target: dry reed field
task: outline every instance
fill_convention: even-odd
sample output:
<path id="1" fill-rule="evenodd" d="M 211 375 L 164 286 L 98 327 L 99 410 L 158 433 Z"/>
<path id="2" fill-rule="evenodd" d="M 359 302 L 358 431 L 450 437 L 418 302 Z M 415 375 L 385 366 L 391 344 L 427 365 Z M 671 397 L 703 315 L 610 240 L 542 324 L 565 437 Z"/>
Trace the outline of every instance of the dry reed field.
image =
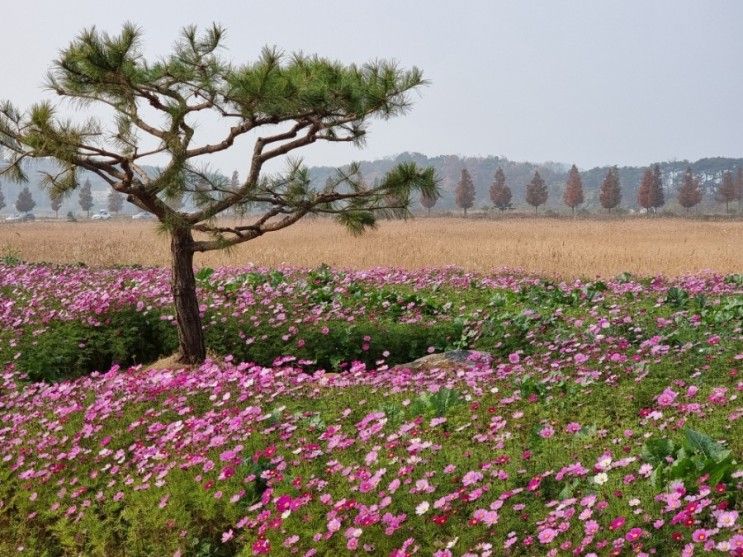
<path id="1" fill-rule="evenodd" d="M 552 276 L 574 277 L 612 276 L 624 271 L 648 275 L 661 274 L 672 276 L 704 270 L 711 270 L 726 273 L 743 271 L 743 222 L 705 222 L 677 219 L 587 220 L 547 219 L 467 220 L 459 218 L 419 218 L 414 220 L 381 222 L 379 228 L 355 238 L 335 223 L 324 220 L 309 220 L 242 245 L 228 252 L 197 254 L 196 265 L 239 266 L 251 263 L 270 266 L 284 265 L 313 267 L 323 263 L 342 268 L 400 267 L 408 269 L 454 265 L 470 270 L 487 271 L 505 267 L 517 268 Z M 18 224 L 0 224 L 0 254 L 12 254 L 25 260 L 61 263 L 81 262 L 95 266 L 121 264 L 168 265 L 169 249 L 167 236 L 157 231 L 156 223 L 118 220 L 106 222 L 42 222 Z"/>

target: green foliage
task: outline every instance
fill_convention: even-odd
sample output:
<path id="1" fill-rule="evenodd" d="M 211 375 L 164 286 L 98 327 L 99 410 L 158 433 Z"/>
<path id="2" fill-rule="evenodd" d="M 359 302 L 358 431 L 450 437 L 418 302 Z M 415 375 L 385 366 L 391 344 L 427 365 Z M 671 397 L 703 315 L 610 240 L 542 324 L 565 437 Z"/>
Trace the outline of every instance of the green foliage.
<path id="1" fill-rule="evenodd" d="M 455 407 L 464 404 L 464 400 L 460 393 L 455 390 L 444 387 L 433 393 L 429 392 L 421 393 L 410 406 L 410 414 L 413 416 L 422 416 L 445 417 Z"/>
<path id="2" fill-rule="evenodd" d="M 11 248 L 10 246 L 6 246 L 0 256 L 0 263 L 7 266 L 15 266 L 21 264 L 22 262 L 20 250 L 16 248 Z"/>
<path id="3" fill-rule="evenodd" d="M 664 303 L 671 306 L 675 308 L 680 308 L 685 307 L 690 297 L 688 293 L 684 290 L 675 286 L 668 289 L 666 297 Z"/>
<path id="4" fill-rule="evenodd" d="M 706 321 L 711 324 L 736 323 L 743 323 L 743 295 L 728 297 L 720 301 L 720 303 L 714 306 L 710 305 L 701 310 L 701 314 Z"/>
<path id="5" fill-rule="evenodd" d="M 696 485 L 700 477 L 709 476 L 709 484 L 714 486 L 719 483 L 729 481 L 731 474 L 735 471 L 736 465 L 731 452 L 708 436 L 700 432 L 687 428 L 684 432 L 684 439 L 679 443 L 664 438 L 648 440 L 643 447 L 642 455 L 645 460 L 653 464 L 655 468 L 651 478 L 654 485 L 663 488 L 669 481 L 680 480 L 689 488 Z"/>
<path id="6" fill-rule="evenodd" d="M 214 269 L 209 267 L 201 267 L 195 274 L 195 278 L 198 283 L 202 283 L 203 285 L 208 286 L 209 280 L 214 273 Z"/>
<path id="7" fill-rule="evenodd" d="M 55 381 L 83 375 L 95 370 L 106 371 L 116 362 L 124 366 L 150 362 L 164 355 L 171 354 L 177 346 L 176 329 L 168 322 L 161 320 L 159 314 L 139 312 L 131 308 L 112 311 L 99 317 L 101 325 L 95 326 L 79 321 L 52 321 L 39 333 L 29 331 L 22 337 L 19 348 L 21 355 L 15 362 L 19 369 L 26 372 L 32 381 Z"/>
<path id="8" fill-rule="evenodd" d="M 547 390 L 546 385 L 537 379 L 530 375 L 525 375 L 518 380 L 520 394 L 524 399 L 534 395 L 541 399 L 545 397 Z"/>
<path id="9" fill-rule="evenodd" d="M 291 355 L 300 360 L 312 360 L 311 369 L 344 370 L 350 362 L 359 361 L 373 368 L 379 360 L 384 360 L 389 366 L 409 362 L 428 353 L 429 346 L 443 351 L 461 336 L 461 324 L 444 321 L 431 325 L 398 323 L 391 320 L 349 322 L 343 321 L 332 321 L 298 325 L 298 330 L 289 342 L 283 338 L 287 333 L 287 328 L 264 328 L 254 330 L 247 324 L 234 318 L 219 319 L 206 329 L 207 347 L 211 352 L 221 355 L 231 354 L 239 361 L 249 361 L 268 366 L 281 356 Z M 246 343 L 246 338 L 252 338 L 254 342 Z"/>
<path id="10" fill-rule="evenodd" d="M 534 311 L 513 309 L 494 313 L 489 316 L 482 325 L 479 331 L 471 329 L 472 342 L 479 348 L 501 356 L 506 356 L 514 352 L 521 352 L 525 354 L 533 353 L 535 335 L 542 334 L 554 324 L 554 317 L 543 317 Z"/>

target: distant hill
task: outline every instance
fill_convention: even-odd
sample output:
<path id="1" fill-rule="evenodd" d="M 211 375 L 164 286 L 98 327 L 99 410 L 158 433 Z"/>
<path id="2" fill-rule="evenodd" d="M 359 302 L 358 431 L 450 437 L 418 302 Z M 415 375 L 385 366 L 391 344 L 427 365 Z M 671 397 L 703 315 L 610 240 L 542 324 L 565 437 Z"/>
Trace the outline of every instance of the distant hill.
<path id="1" fill-rule="evenodd" d="M 434 211 L 455 210 L 454 191 L 462 168 L 468 168 L 476 187 L 475 209 L 492 206 L 488 192 L 496 170 L 499 166 L 503 168 L 508 184 L 512 191 L 514 206 L 519 209 L 527 209 L 524 199 L 525 186 L 537 169 L 547 183 L 549 191 L 547 209 L 564 210 L 562 195 L 569 164 L 558 162 L 516 162 L 499 156 L 475 157 L 463 157 L 455 155 L 442 155 L 431 157 L 418 153 L 404 153 L 377 160 L 359 162 L 365 180 L 371 183 L 400 162 L 412 161 L 422 166 L 434 168 L 441 180 L 442 196 Z M 674 210 L 679 208 L 676 202 L 676 188 L 683 172 L 689 165 L 699 177 L 704 191 L 702 207 L 711 210 L 719 209 L 713 194 L 725 171 L 743 167 L 743 159 L 716 157 L 694 161 L 669 161 L 660 163 L 666 192 L 667 208 Z M 30 187 L 37 205 L 34 211 L 38 214 L 51 214 L 50 203 L 47 195 L 40 186 L 40 172 L 52 170 L 51 162 L 42 160 L 28 162 L 27 170 L 31 180 Z M 618 167 L 623 194 L 621 208 L 636 209 L 637 189 L 645 167 Z M 609 166 L 581 170 L 584 186 L 585 202 L 582 208 L 594 210 L 599 209 L 598 194 L 600 186 Z M 95 175 L 83 172 L 80 179 L 90 179 L 94 198 L 94 212 L 107 206 L 108 186 Z M 6 206 L 0 213 L 5 214 L 15 213 L 14 203 L 22 186 L 0 179 L 0 186 L 5 196 Z M 336 167 L 311 167 L 310 173 L 314 182 L 321 186 Z M 73 193 L 62 205 L 60 216 L 70 211 L 81 214 L 77 194 Z M 139 211 L 134 207 L 125 203 L 124 212 L 129 214 Z M 421 210 L 420 206 L 416 203 L 413 210 Z"/>

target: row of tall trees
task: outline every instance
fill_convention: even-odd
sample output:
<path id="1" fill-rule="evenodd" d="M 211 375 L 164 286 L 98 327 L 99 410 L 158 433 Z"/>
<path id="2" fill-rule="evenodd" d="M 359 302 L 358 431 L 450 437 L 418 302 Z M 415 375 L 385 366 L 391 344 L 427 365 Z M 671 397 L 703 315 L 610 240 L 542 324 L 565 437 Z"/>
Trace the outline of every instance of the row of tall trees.
<path id="1" fill-rule="evenodd" d="M 36 206 L 36 202 L 28 186 L 24 186 L 19 193 L 15 203 L 16 210 L 21 213 L 27 213 L 33 210 Z M 94 205 L 90 180 L 86 180 L 84 184 L 80 187 L 78 201 L 81 208 L 90 216 L 90 212 Z M 120 212 L 123 208 L 124 196 L 116 191 L 111 191 L 108 196 L 107 201 L 108 211 L 115 214 Z M 62 205 L 62 196 L 52 191 L 49 195 L 51 209 L 54 211 L 57 217 Z M 2 190 L 0 187 L 0 211 L 6 206 L 6 201 Z"/>
<path id="2" fill-rule="evenodd" d="M 660 168 L 657 164 L 645 170 L 637 194 L 637 204 L 648 212 L 655 212 L 666 203 Z M 743 166 L 734 172 L 728 171 L 723 173 L 721 182 L 715 191 L 714 197 L 717 202 L 724 203 L 728 212 L 732 203 L 743 204 Z M 677 191 L 678 204 L 689 211 L 703 200 L 703 194 L 698 176 L 688 167 L 684 173 Z M 608 171 L 600 187 L 599 200 L 601 207 L 609 211 L 619 206 L 622 198 L 622 192 L 617 167 L 612 167 Z M 563 195 L 563 204 L 574 212 L 585 201 L 582 179 L 577 167 L 573 165 L 569 171 Z M 490 199 L 494 207 L 502 211 L 512 209 L 512 192 L 506 181 L 505 173 L 499 166 L 489 190 Z M 466 217 L 468 210 L 474 206 L 476 190 L 471 176 L 467 169 L 463 169 L 455 191 L 456 203 Z M 547 202 L 549 193 L 544 180 L 537 170 L 532 179 L 526 186 L 525 201 L 536 210 Z M 79 205 L 89 216 L 94 204 L 90 180 L 86 180 L 80 188 L 78 199 Z M 15 203 L 16 210 L 23 213 L 33 210 L 36 204 L 28 187 L 23 187 Z M 112 190 L 107 197 L 107 208 L 110 213 L 117 214 L 121 212 L 125 198 L 121 193 Z M 420 203 L 429 213 L 436 204 L 438 197 L 422 195 Z M 57 216 L 62 204 L 62 197 L 51 192 L 50 197 L 51 207 Z M 184 204 L 180 197 L 168 202 L 173 209 L 180 209 Z M 6 206 L 5 196 L 0 188 L 0 210 Z M 239 181 L 236 170 L 230 181 L 231 185 L 236 185 Z"/>
<path id="3" fill-rule="evenodd" d="M 656 164 L 644 171 L 637 193 L 637 205 L 649 212 L 655 212 L 666 203 L 660 166 Z M 743 204 L 743 167 L 739 167 L 735 173 L 727 171 L 723 174 L 721 182 L 715 191 L 715 200 L 720 203 L 724 203 L 728 212 L 732 203 Z M 602 207 L 610 212 L 621 204 L 622 190 L 617 167 L 612 167 L 608 171 L 600 187 L 599 200 Z M 680 205 L 688 210 L 702 202 L 703 195 L 699 179 L 688 166 L 683 176 L 677 192 L 677 198 Z M 563 203 L 574 212 L 585 200 L 581 175 L 574 164 L 569 170 L 563 195 Z M 506 178 L 502 169 L 498 167 L 489 192 L 492 205 L 502 211 L 512 208 L 512 191 L 506 183 Z M 468 170 L 463 168 L 455 190 L 456 206 L 463 210 L 465 218 L 468 210 L 474 206 L 476 192 L 473 180 Z M 548 201 L 549 193 L 546 182 L 536 170 L 534 176 L 525 188 L 525 202 L 537 209 Z M 437 202 L 435 197 L 421 197 L 421 205 L 430 212 Z"/>

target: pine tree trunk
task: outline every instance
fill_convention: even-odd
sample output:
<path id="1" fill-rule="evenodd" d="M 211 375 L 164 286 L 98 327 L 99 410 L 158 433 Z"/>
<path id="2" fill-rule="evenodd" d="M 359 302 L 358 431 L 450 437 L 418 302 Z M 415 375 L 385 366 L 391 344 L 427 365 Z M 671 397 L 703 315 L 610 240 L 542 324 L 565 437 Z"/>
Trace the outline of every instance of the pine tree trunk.
<path id="1" fill-rule="evenodd" d="M 189 365 L 198 364 L 204 361 L 206 357 L 205 343 L 196 291 L 196 283 L 193 268 L 193 239 L 190 229 L 176 229 L 172 231 L 171 242 L 172 266 L 172 291 L 174 302 L 179 340 L 180 362 Z"/>

